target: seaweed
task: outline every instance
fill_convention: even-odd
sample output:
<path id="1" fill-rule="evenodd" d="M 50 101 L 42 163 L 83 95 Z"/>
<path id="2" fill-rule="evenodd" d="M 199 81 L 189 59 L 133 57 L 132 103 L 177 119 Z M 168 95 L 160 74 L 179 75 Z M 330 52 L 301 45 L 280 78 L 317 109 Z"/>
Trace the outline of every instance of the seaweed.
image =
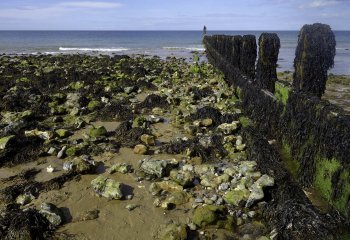
<path id="1" fill-rule="evenodd" d="M 254 79 L 255 75 L 255 64 L 257 56 L 257 50 L 256 37 L 253 35 L 244 35 L 242 39 L 242 43 L 240 53 L 240 69 L 243 74 L 247 75 L 248 78 Z"/>
<path id="2" fill-rule="evenodd" d="M 157 107 L 164 108 L 168 107 L 169 104 L 168 103 L 166 97 L 161 96 L 154 94 L 150 94 L 152 95 L 147 96 L 145 100 L 136 107 L 140 109 L 142 108 L 151 109 Z"/>
<path id="3" fill-rule="evenodd" d="M 11 166 L 36 160 L 42 152 L 42 148 L 44 140 L 38 137 L 15 137 L 15 138 L 8 148 L 0 152 L 0 166 Z"/>
<path id="4" fill-rule="evenodd" d="M 265 89 L 273 93 L 275 92 L 275 83 L 277 79 L 277 73 L 276 71 L 279 51 L 280 45 L 280 40 L 277 34 L 273 33 L 263 33 L 259 38 L 259 56 L 257 64 L 256 75 L 255 82 L 260 88 Z"/>
<path id="5" fill-rule="evenodd" d="M 6 240 L 41 240 L 48 239 L 52 235 L 54 228 L 48 220 L 37 210 L 32 208 L 21 210 L 18 205 L 8 205 L 5 210 L 0 216 L 0 238 Z"/>
<path id="6" fill-rule="evenodd" d="M 142 142 L 140 139 L 143 134 L 148 134 L 150 133 L 148 129 L 136 127 L 134 128 L 132 127 L 132 123 L 129 121 L 125 121 L 120 124 L 120 125 L 116 130 L 115 136 L 117 141 L 121 143 L 122 146 L 131 147 L 133 147 L 137 145 L 137 144 L 141 144 Z"/>
<path id="7" fill-rule="evenodd" d="M 225 149 L 222 143 L 223 139 L 222 135 L 217 135 L 216 134 L 209 136 L 204 136 L 210 139 L 210 143 L 209 146 L 203 146 L 200 142 L 200 138 L 198 137 L 185 141 L 179 138 L 174 140 L 169 143 L 162 146 L 160 150 L 169 154 L 181 154 L 188 150 L 187 154 L 191 157 L 200 157 L 205 162 L 211 162 L 220 161 L 220 158 L 227 156 L 228 152 Z"/>
<path id="8" fill-rule="evenodd" d="M 299 33 L 298 45 L 296 49 L 296 56 L 294 62 L 294 66 L 295 70 L 294 75 L 293 87 L 297 90 L 303 91 L 316 96 L 320 98 L 325 91 L 327 78 L 327 72 L 334 64 L 334 59 L 336 52 L 336 43 L 334 34 L 329 25 L 317 23 L 312 25 L 304 25 Z"/>
<path id="9" fill-rule="evenodd" d="M 239 116 L 238 114 L 228 114 L 222 115 L 220 111 L 217 109 L 209 106 L 205 106 L 205 107 L 197 109 L 198 110 L 194 113 L 188 116 L 186 120 L 191 121 L 206 119 L 210 118 L 211 119 L 213 120 L 213 126 L 215 126 L 219 125 L 223 123 L 230 123 L 235 120 L 238 120 Z"/>

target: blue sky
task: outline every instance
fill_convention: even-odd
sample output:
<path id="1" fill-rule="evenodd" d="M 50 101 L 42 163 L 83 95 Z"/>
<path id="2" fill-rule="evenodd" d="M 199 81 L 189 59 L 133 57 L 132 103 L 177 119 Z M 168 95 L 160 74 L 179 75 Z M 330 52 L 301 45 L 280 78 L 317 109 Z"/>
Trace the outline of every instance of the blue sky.
<path id="1" fill-rule="evenodd" d="M 92 0 L 0 0 L 0 30 L 201 30 L 204 24 L 211 30 L 299 30 L 303 24 L 308 23 L 320 22 L 330 24 L 334 30 L 350 30 L 350 0 L 174 0 L 106 0 L 100 1 Z"/>

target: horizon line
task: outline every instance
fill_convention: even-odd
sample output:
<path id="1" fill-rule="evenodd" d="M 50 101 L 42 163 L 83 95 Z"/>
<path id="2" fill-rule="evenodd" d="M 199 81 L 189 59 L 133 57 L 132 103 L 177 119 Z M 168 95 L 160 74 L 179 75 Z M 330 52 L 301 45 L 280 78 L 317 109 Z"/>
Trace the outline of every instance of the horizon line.
<path id="1" fill-rule="evenodd" d="M 102 31 L 111 31 L 109 32 L 118 31 L 143 31 L 145 32 L 150 31 L 148 32 L 155 31 L 184 31 L 182 32 L 192 31 L 203 32 L 203 30 L 196 30 L 198 29 L 192 30 L 183 30 L 177 29 L 173 30 L 165 29 L 159 29 L 137 30 L 139 29 L 133 30 L 134 29 L 128 30 L 112 30 L 108 29 L 104 30 L 98 29 L 85 29 L 87 30 L 81 29 L 53 29 L 49 30 L 45 29 L 31 29 L 33 30 L 25 29 L 13 29 L 9 30 L 4 29 L 0 29 L 0 31 L 4 32 L 5 31 L 53 31 L 51 32 L 58 31 L 97 31 L 95 32 Z M 207 30 L 207 32 L 220 31 L 300 31 L 300 29 L 286 29 L 272 30 L 264 29 L 260 30 L 256 29 L 244 29 L 239 30 L 235 29 L 236 30 L 226 29 L 215 29 L 211 30 Z M 350 28 L 349 30 L 343 29 L 331 29 L 334 31 L 350 31 Z"/>

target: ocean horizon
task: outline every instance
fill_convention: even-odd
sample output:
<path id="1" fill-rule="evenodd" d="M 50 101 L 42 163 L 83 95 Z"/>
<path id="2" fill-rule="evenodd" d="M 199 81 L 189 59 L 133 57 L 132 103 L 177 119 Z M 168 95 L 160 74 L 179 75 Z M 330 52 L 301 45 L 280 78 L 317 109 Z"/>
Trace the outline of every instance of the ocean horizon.
<path id="1" fill-rule="evenodd" d="M 83 30 L 62 30 L 58 31 L 54 30 L 2 30 L 0 33 L 0 53 L 8 55 L 45 54 L 106 54 L 110 55 L 117 54 L 124 54 L 131 55 L 138 54 L 151 55 L 156 55 L 162 58 L 170 56 L 189 58 L 193 57 L 193 51 L 204 52 L 205 50 L 201 40 L 203 36 L 202 31 L 180 30 L 144 30 L 140 31 L 130 30 L 120 30 L 116 31 L 108 30 L 93 30 L 89 31 Z M 262 32 L 274 32 L 279 35 L 281 42 L 281 46 L 278 63 L 278 71 L 293 70 L 293 64 L 299 31 L 289 31 L 285 30 L 275 31 L 270 30 L 260 31 L 246 30 L 248 31 L 215 30 L 217 31 L 208 31 L 209 35 L 219 34 L 236 35 L 253 34 L 258 38 Z M 335 65 L 329 73 L 345 75 L 350 75 L 350 31 L 334 31 L 337 43 L 337 53 L 335 59 Z"/>

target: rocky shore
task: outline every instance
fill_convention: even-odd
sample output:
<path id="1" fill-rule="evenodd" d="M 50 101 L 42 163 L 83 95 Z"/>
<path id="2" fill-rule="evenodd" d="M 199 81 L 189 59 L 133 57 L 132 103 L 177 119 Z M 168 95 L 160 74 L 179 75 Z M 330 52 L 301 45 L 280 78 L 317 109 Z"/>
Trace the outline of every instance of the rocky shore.
<path id="1" fill-rule="evenodd" d="M 169 58 L 164 61 L 158 58 L 115 56 L 60 55 L 56 56 L 44 56 L 0 57 L 0 80 L 0 127 L 0 208 L 0 239 L 184 239 L 282 239 L 276 224 L 272 224 L 264 217 L 274 200 L 270 192 L 276 184 L 272 174 L 262 173 L 255 162 L 247 157 L 249 150 L 243 131 L 253 123 L 244 116 L 233 87 L 228 86 L 222 75 L 208 63 L 200 63 L 196 56 L 191 64 L 182 59 Z"/>

